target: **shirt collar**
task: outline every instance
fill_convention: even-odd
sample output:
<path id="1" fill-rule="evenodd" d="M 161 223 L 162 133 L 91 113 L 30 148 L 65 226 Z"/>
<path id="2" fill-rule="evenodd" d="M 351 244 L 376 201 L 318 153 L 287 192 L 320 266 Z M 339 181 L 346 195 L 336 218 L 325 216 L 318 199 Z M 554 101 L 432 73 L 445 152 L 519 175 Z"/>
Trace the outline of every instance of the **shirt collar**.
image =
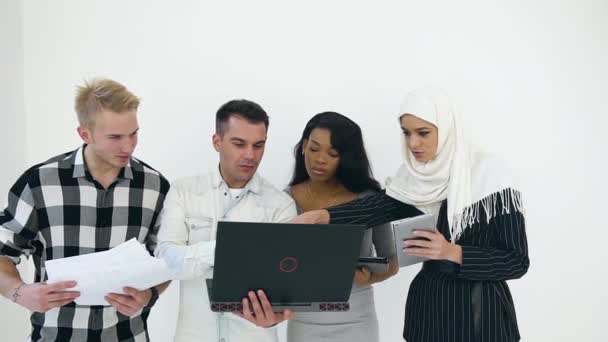
<path id="1" fill-rule="evenodd" d="M 73 178 L 82 178 L 86 177 L 90 173 L 84 160 L 84 150 L 87 145 L 85 144 L 78 148 L 67 158 L 73 162 Z M 130 158 L 127 166 L 123 167 L 120 171 L 117 178 L 133 180 L 133 169 L 131 165 L 133 158 Z"/>
<path id="2" fill-rule="evenodd" d="M 246 192 L 249 191 L 258 194 L 261 192 L 261 181 L 256 171 L 254 175 L 245 186 L 243 190 Z M 212 184 L 215 189 L 222 188 L 228 188 L 227 184 L 223 178 L 220 171 L 219 164 L 213 174 L 213 182 Z"/>

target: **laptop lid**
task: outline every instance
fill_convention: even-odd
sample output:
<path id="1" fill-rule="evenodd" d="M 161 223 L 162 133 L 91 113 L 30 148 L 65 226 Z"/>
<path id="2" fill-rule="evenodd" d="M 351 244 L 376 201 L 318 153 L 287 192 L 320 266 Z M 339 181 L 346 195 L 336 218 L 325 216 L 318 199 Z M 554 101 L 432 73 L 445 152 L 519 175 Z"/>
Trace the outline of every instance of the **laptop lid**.
<path id="1" fill-rule="evenodd" d="M 263 289 L 271 303 L 278 306 L 326 302 L 347 302 L 349 298 L 364 231 L 367 227 L 360 225 L 325 225 L 230 222 L 220 221 L 218 225 L 214 272 L 212 283 L 212 302 L 240 302 L 250 290 Z"/>

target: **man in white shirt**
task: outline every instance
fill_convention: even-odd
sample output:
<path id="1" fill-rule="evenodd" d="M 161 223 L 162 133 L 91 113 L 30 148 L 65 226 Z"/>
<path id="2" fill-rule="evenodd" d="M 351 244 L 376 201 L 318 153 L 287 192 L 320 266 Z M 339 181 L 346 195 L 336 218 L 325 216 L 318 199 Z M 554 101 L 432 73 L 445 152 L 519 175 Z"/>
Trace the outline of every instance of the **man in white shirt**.
<path id="1" fill-rule="evenodd" d="M 286 222 L 297 215 L 294 201 L 285 193 L 276 188 L 255 172 L 263 157 L 269 121 L 267 114 L 258 104 L 245 100 L 233 100 L 223 105 L 218 111 L 216 117 L 216 131 L 212 139 L 214 147 L 219 154 L 219 167 L 207 174 L 175 181 L 165 200 L 158 237 L 159 241 L 155 254 L 165 259 L 173 267 L 180 270 L 177 276 L 180 280 L 180 305 L 175 342 L 198 341 L 238 342 L 242 341 L 255 342 L 278 341 L 275 323 L 291 317 L 291 312 L 275 314 L 270 310 L 262 310 L 259 303 L 268 304 L 263 293 L 249 293 L 253 315 L 247 314 L 246 319 L 230 313 L 214 313 L 210 309 L 205 279 L 212 277 L 213 272 L 216 230 L 218 221 Z M 250 302 L 243 302 L 248 308 Z"/>

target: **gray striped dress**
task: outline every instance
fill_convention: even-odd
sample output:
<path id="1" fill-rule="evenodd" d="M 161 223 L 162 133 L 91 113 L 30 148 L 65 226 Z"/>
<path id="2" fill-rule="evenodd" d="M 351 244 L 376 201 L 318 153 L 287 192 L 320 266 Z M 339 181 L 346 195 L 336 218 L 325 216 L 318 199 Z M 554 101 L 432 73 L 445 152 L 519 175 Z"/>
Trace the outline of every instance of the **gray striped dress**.
<path id="1" fill-rule="evenodd" d="M 379 342 L 378 324 L 375 307 L 373 289 L 372 287 L 359 287 L 354 283 L 349 301 L 351 310 L 344 312 L 329 312 L 297 313 L 296 318 L 288 322 L 287 331 L 287 342 Z M 390 257 L 395 255 L 395 251 L 392 232 L 390 225 L 384 224 L 372 229 L 368 229 L 364 235 L 360 256 L 376 256 Z M 359 193 L 359 199 L 374 193 L 372 192 Z M 291 196 L 291 187 L 284 190 Z M 302 210 L 298 208 L 298 214 L 302 214 Z"/>

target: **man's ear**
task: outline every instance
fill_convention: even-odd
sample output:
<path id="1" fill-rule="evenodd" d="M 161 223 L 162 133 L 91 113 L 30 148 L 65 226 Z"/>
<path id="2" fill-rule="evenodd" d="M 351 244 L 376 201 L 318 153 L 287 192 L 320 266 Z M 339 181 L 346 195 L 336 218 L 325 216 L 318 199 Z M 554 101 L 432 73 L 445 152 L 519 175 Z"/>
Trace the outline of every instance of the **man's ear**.
<path id="1" fill-rule="evenodd" d="M 90 130 L 81 126 L 80 125 L 77 129 L 78 134 L 81 138 L 85 144 L 90 144 L 90 143 L 92 140 L 92 134 Z"/>
<path id="2" fill-rule="evenodd" d="M 222 140 L 221 142 L 222 138 L 219 134 L 215 133 L 212 137 L 212 141 L 214 148 L 218 153 L 219 151 L 221 146 Z"/>

